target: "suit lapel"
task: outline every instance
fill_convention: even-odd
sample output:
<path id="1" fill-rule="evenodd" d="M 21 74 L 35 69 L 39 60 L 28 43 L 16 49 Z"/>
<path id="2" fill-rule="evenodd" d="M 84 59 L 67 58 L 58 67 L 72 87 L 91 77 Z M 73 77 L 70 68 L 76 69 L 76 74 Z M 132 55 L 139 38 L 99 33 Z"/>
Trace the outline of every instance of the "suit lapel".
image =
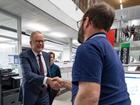
<path id="1" fill-rule="evenodd" d="M 40 74 L 39 68 L 36 57 L 35 56 L 33 52 L 32 51 L 31 49 L 30 52 L 30 57 L 29 57 L 31 60 L 31 62 L 35 68 L 36 72 L 39 72 Z"/>

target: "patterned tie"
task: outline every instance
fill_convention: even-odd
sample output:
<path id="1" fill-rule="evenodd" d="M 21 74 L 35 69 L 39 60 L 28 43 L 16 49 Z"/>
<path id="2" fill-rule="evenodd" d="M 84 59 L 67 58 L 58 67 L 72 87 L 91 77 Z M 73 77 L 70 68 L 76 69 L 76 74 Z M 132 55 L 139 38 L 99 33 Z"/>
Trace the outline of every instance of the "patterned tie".
<path id="1" fill-rule="evenodd" d="M 41 58 L 41 54 L 36 55 L 38 56 L 38 58 L 40 70 L 41 75 L 44 75 L 44 69 L 43 64 Z"/>

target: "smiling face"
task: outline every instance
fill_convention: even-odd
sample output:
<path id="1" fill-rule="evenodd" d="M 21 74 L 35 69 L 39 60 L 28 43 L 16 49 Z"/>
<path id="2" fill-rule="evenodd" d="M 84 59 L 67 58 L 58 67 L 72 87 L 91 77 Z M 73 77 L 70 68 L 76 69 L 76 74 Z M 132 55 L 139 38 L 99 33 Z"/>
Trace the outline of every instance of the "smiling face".
<path id="1" fill-rule="evenodd" d="M 32 34 L 30 39 L 30 43 L 32 50 L 36 52 L 37 53 L 43 52 L 42 51 L 44 47 L 44 35 L 41 33 L 37 32 Z"/>

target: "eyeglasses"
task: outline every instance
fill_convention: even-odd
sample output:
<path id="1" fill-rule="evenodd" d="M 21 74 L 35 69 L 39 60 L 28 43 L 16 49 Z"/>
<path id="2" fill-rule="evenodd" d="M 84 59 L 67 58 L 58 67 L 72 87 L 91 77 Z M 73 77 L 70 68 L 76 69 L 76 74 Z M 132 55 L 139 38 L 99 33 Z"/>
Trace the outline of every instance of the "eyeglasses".
<path id="1" fill-rule="evenodd" d="M 77 21 L 77 28 L 79 29 L 81 25 L 82 20 L 78 20 L 80 21 Z"/>
<path id="2" fill-rule="evenodd" d="M 44 43 L 44 40 L 36 40 L 33 42 L 38 43 Z"/>
<path id="3" fill-rule="evenodd" d="M 85 18 L 82 19 L 78 21 L 77 22 L 77 28 L 79 29 L 81 27 L 82 23 L 83 22 L 87 19 Z"/>

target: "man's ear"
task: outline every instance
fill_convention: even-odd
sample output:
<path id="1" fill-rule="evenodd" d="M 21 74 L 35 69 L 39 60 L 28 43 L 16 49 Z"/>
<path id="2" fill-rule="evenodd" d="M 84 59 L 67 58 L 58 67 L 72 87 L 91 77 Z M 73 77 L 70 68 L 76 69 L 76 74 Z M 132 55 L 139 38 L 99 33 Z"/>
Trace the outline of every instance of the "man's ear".
<path id="1" fill-rule="evenodd" d="M 84 23 L 84 24 L 86 28 L 91 24 L 90 21 L 89 17 L 86 17 L 86 19 Z"/>

